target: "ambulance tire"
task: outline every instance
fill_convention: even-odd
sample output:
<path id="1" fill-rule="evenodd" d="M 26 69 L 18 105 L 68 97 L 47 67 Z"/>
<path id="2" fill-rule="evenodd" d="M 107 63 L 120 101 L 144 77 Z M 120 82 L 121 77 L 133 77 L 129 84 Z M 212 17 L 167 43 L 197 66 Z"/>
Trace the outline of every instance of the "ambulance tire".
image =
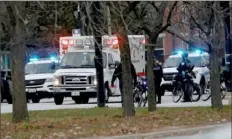
<path id="1" fill-rule="evenodd" d="M 56 105 L 62 105 L 64 98 L 63 96 L 58 95 L 54 95 L 54 101 Z"/>
<path id="2" fill-rule="evenodd" d="M 34 103 L 39 103 L 40 102 L 40 98 L 39 98 L 35 96 L 31 98 L 33 104 Z"/>
<path id="3" fill-rule="evenodd" d="M 89 100 L 89 97 L 82 97 L 81 99 L 81 103 L 86 104 L 88 104 Z"/>
<path id="4" fill-rule="evenodd" d="M 75 101 L 76 104 L 81 104 L 82 102 L 82 101 L 81 97 L 75 97 L 77 96 L 71 98 Z"/>

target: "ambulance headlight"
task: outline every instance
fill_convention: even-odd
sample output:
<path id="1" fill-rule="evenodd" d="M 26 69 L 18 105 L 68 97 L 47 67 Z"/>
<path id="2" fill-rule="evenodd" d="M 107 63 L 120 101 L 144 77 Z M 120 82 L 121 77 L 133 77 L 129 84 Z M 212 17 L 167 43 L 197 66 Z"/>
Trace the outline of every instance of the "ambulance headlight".
<path id="1" fill-rule="evenodd" d="M 58 77 L 54 77 L 53 80 L 53 85 L 55 86 L 59 86 L 60 84 L 60 78 Z"/>
<path id="2" fill-rule="evenodd" d="M 97 85 L 97 79 L 95 77 L 93 84 L 94 82 L 94 85 Z"/>
<path id="3" fill-rule="evenodd" d="M 92 83 L 93 85 L 97 85 L 97 77 L 96 76 L 92 76 Z"/>

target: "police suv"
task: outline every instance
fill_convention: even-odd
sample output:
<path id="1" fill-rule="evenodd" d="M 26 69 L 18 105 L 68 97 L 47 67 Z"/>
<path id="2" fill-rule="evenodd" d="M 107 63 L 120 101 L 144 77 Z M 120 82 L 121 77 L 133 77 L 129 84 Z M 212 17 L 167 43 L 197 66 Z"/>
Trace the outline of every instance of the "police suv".
<path id="1" fill-rule="evenodd" d="M 41 98 L 49 98 L 53 97 L 53 74 L 55 71 L 58 65 L 58 60 L 55 59 L 55 57 L 51 57 L 51 59 L 39 59 L 36 57 L 34 57 L 30 59 L 30 62 L 26 64 L 25 69 L 25 86 L 27 99 L 31 99 L 33 103 L 39 103 Z"/>
<path id="2" fill-rule="evenodd" d="M 200 50 L 195 50 L 197 51 L 191 52 L 188 54 L 188 58 L 194 66 L 193 72 L 194 71 L 196 75 L 196 77 L 194 80 L 194 82 L 200 85 L 201 85 L 202 90 L 207 83 L 210 78 L 210 72 L 208 67 L 209 65 L 209 54 Z M 177 68 L 180 63 L 181 63 L 182 59 L 182 58 L 181 54 L 183 53 L 182 51 L 178 51 L 177 54 L 171 55 L 165 60 L 163 67 L 163 78 L 161 83 L 161 87 L 164 92 L 163 91 L 163 95 L 165 91 L 172 91 L 173 89 L 172 84 L 172 80 L 174 76 L 178 73 Z"/>

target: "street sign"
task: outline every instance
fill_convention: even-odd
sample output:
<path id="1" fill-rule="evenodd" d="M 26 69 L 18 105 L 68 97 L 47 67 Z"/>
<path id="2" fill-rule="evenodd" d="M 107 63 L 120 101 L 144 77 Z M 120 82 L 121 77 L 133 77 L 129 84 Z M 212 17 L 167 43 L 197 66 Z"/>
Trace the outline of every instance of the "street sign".
<path id="1" fill-rule="evenodd" d="M 79 29 L 72 29 L 72 36 L 81 36 L 81 30 Z"/>

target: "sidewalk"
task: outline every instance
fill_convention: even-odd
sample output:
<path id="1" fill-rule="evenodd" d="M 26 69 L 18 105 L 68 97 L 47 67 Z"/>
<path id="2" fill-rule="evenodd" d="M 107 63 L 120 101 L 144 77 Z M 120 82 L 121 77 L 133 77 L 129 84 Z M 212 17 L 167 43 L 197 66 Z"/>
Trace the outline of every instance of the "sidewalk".
<path id="1" fill-rule="evenodd" d="M 168 137 L 177 136 L 192 135 L 196 134 L 200 132 L 207 132 L 224 126 L 229 123 L 225 123 L 227 124 L 220 124 L 204 126 L 188 127 L 177 127 L 169 128 L 154 132 L 150 133 L 139 134 L 129 135 L 116 136 L 110 137 L 97 137 L 87 138 L 90 139 L 155 139 Z"/>

